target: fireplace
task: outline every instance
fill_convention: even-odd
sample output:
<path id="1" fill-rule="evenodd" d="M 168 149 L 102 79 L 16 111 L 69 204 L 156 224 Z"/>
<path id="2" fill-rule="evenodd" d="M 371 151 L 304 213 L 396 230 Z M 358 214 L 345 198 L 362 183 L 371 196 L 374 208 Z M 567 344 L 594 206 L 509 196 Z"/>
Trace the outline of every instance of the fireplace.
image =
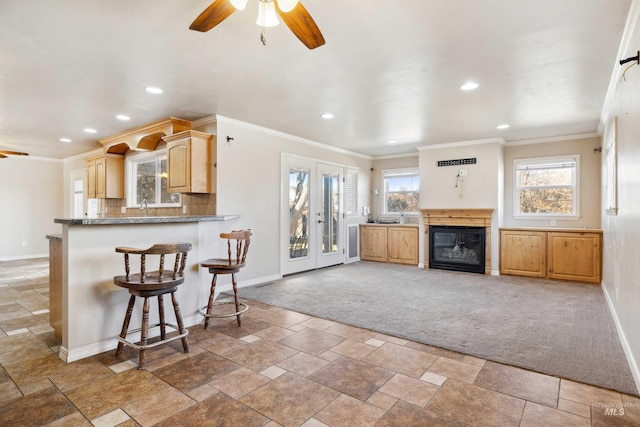
<path id="1" fill-rule="evenodd" d="M 449 270 L 483 274 L 485 273 L 485 227 L 455 226 L 431 226 L 429 232 L 429 268 Z"/>
<path id="2" fill-rule="evenodd" d="M 435 268 L 478 273 L 491 274 L 491 225 L 494 209 L 472 208 L 468 209 L 421 209 L 425 227 L 424 252 L 424 268 Z M 473 264 L 470 268 L 462 263 Z M 435 231 L 437 235 L 434 240 L 432 235 Z"/>

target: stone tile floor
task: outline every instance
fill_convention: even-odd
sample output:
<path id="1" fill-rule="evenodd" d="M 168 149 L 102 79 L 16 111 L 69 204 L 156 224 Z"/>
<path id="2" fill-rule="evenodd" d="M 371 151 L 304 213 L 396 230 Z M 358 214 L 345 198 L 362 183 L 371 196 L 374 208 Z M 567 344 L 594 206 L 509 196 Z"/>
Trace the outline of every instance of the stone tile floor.
<path id="1" fill-rule="evenodd" d="M 207 331 L 200 326 L 190 328 L 191 353 L 183 355 L 180 340 L 149 351 L 146 369 L 136 370 L 137 353 L 129 348 L 117 359 L 112 351 L 65 365 L 58 357 L 59 347 L 48 320 L 48 259 L 0 262 L 0 426 L 48 425 L 53 426 L 208 426 L 424 426 L 640 426 L 640 398 L 484 360 L 454 352 L 253 302 L 239 329 L 234 319 L 216 319 Z"/>

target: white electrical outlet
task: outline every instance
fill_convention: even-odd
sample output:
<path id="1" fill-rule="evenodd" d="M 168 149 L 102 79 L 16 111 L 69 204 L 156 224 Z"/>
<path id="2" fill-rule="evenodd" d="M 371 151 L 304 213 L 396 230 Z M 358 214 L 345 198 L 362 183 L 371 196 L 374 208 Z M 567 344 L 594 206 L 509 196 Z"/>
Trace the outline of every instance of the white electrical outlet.
<path id="1" fill-rule="evenodd" d="M 182 207 L 182 213 L 185 214 L 187 213 L 187 207 L 188 206 L 184 205 Z"/>
<path id="2" fill-rule="evenodd" d="M 22 247 L 27 247 L 27 241 L 22 241 Z"/>
<path id="3" fill-rule="evenodd" d="M 128 209 L 124 206 L 122 207 L 121 208 L 121 212 L 122 214 L 126 214 L 127 210 Z"/>
<path id="4" fill-rule="evenodd" d="M 553 219 L 551 220 L 550 221 L 550 225 L 552 226 L 556 226 L 556 221 L 557 220 Z"/>

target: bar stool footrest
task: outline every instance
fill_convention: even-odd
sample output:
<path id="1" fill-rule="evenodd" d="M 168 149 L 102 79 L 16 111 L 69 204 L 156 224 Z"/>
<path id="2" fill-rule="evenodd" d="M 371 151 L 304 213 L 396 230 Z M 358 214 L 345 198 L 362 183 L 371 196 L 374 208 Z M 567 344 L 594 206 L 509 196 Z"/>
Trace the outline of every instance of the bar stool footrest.
<path id="1" fill-rule="evenodd" d="M 246 312 L 249 308 L 247 304 L 240 302 L 238 304 L 243 307 L 240 311 L 224 314 L 208 314 L 206 313 L 208 306 L 204 306 L 197 311 L 204 317 L 207 318 L 215 318 L 234 317 L 242 314 Z M 215 302 L 212 307 L 212 313 L 215 306 L 217 305 L 236 304 L 232 301 L 224 301 L 220 302 Z"/>
<path id="2" fill-rule="evenodd" d="M 123 338 L 118 336 L 117 340 L 122 343 L 139 351 L 144 350 L 179 339 L 186 337 L 190 333 L 186 328 L 184 333 L 151 343 L 146 345 L 136 344 Z M 165 326 L 174 329 L 175 331 L 179 331 L 179 329 L 176 325 L 169 323 L 165 323 Z M 141 328 L 135 328 L 127 331 L 127 334 L 139 332 L 143 329 Z M 148 326 L 148 330 L 162 326 L 159 324 Z"/>

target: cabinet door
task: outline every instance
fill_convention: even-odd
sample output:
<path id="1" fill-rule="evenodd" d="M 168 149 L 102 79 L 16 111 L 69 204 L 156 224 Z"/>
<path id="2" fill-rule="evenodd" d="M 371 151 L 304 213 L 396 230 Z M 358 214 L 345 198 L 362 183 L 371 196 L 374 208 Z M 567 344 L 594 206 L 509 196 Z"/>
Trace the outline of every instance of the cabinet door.
<path id="1" fill-rule="evenodd" d="M 581 281 L 595 283 L 600 283 L 601 278 L 600 265 L 601 251 L 600 246 L 601 235 L 597 233 L 553 232 L 548 232 L 548 278 L 576 281 Z"/>
<path id="2" fill-rule="evenodd" d="M 418 229 L 413 227 L 404 227 L 390 226 L 388 229 L 388 258 L 389 262 L 399 263 L 413 265 L 418 265 Z"/>
<path id="3" fill-rule="evenodd" d="M 107 172 L 106 167 L 106 158 L 103 157 L 95 160 L 95 198 L 106 198 L 106 176 Z"/>
<path id="4" fill-rule="evenodd" d="M 172 142 L 168 144 L 168 192 L 173 193 L 183 193 L 191 191 L 190 186 L 190 139 L 183 139 L 183 140 Z"/>
<path id="5" fill-rule="evenodd" d="M 500 273 L 534 277 L 546 277 L 546 232 L 504 230 L 500 230 Z"/>
<path id="6" fill-rule="evenodd" d="M 377 226 L 363 226 L 361 229 L 361 242 L 360 257 L 363 260 L 378 261 L 387 262 L 387 227 Z"/>
<path id="7" fill-rule="evenodd" d="M 96 164 L 94 160 L 88 161 L 87 174 L 87 198 L 96 198 Z"/>

